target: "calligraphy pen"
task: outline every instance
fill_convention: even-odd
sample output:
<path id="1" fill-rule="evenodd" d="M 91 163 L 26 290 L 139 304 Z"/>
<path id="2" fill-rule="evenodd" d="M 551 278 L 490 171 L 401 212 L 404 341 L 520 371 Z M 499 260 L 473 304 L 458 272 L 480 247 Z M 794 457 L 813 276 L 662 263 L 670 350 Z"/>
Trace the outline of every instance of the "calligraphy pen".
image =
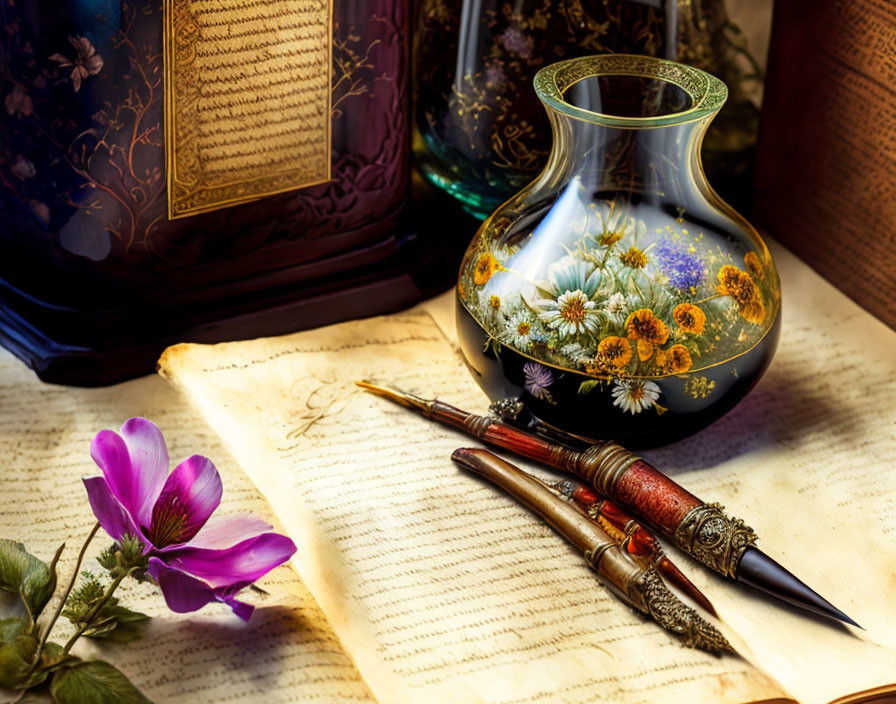
<path id="1" fill-rule="evenodd" d="M 449 425 L 483 441 L 580 477 L 600 493 L 634 514 L 686 553 L 722 575 L 758 589 L 795 606 L 860 627 L 857 623 L 807 586 L 757 547 L 755 532 L 740 519 L 728 517 L 719 504 L 703 502 L 641 458 L 609 440 L 579 449 L 525 431 L 501 421 L 467 412 L 435 399 L 427 400 L 416 396 L 364 382 L 355 382 L 361 388 L 419 412 L 425 417 Z"/>
<path id="2" fill-rule="evenodd" d="M 706 611 L 718 618 L 718 614 L 710 601 L 681 571 L 666 555 L 657 539 L 637 521 L 609 500 L 598 496 L 583 484 L 569 480 L 551 483 L 541 482 L 553 493 L 567 500 L 573 502 L 595 521 L 627 552 L 650 561 L 662 575 Z"/>
<path id="3" fill-rule="evenodd" d="M 712 652 L 734 651 L 721 632 L 678 599 L 663 583 L 658 572 L 653 566 L 621 549 L 610 535 L 575 506 L 557 497 L 542 483 L 511 464 L 483 449 L 460 448 L 450 456 L 460 466 L 484 477 L 501 488 L 543 519 L 581 551 L 587 562 L 598 574 L 605 585 L 621 600 L 650 617 L 660 625 L 680 637 L 685 645 Z"/>

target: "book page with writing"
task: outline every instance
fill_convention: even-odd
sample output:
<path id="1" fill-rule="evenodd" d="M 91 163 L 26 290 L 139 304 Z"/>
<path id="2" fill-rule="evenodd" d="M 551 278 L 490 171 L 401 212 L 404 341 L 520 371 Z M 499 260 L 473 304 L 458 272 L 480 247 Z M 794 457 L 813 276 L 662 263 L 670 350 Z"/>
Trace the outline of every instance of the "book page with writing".
<path id="1" fill-rule="evenodd" d="M 469 408 L 482 409 L 486 402 L 429 314 L 413 312 L 348 323 L 289 336 L 213 346 L 183 345 L 166 350 L 159 369 L 186 392 L 268 500 L 299 548 L 294 563 L 380 704 L 412 702 L 572 703 L 593 701 L 671 703 L 690 701 L 733 703 L 785 696 L 779 686 L 739 657 L 716 657 L 683 648 L 672 636 L 607 593 L 576 552 L 539 520 L 499 491 L 458 470 L 448 458 L 453 449 L 473 441 L 355 388 L 355 379 L 373 379 Z"/>
<path id="2" fill-rule="evenodd" d="M 199 416 L 159 377 L 149 377 L 106 389 L 75 389 L 41 383 L 30 370 L 4 350 L 0 350 L 0 455 L 3 459 L 0 499 L 0 537 L 18 540 L 33 554 L 48 561 L 60 543 L 67 543 L 59 565 L 60 586 L 68 583 L 79 549 L 95 522 L 80 477 L 100 474 L 88 452 L 94 433 L 103 428 L 117 429 L 126 418 L 140 414 L 158 423 L 166 438 L 173 465 L 194 452 L 211 457 L 223 477 L 224 497 L 219 511 L 227 513 L 250 512 L 274 522 L 269 507 Z M 313 702 L 323 704 L 350 702 L 374 704 L 368 691 L 306 588 L 288 566 L 273 571 L 258 583 L 268 594 L 243 593 L 258 608 L 246 624 L 223 605 L 211 605 L 193 614 L 170 613 L 157 587 L 126 581 L 117 593 L 124 605 L 152 616 L 143 638 L 128 645 L 101 646 L 84 639 L 74 646 L 74 654 L 108 660 L 120 669 L 154 702 Z M 94 557 L 112 541 L 101 530 L 90 547 L 84 568 L 99 571 Z M 73 631 L 63 617 L 54 630 L 54 640 L 64 643 Z"/>

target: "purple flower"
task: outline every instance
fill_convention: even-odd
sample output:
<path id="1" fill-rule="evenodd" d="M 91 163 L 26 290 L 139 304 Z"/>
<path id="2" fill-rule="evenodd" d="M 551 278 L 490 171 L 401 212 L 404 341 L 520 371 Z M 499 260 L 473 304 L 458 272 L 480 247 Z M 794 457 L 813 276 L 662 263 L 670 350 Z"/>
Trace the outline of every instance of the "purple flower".
<path id="1" fill-rule="evenodd" d="M 217 470 L 209 459 L 196 455 L 187 458 L 168 475 L 169 458 L 166 445 L 158 426 L 144 418 L 130 418 L 121 428 L 120 435 L 107 429 L 98 433 L 91 445 L 91 455 L 104 476 L 83 479 L 91 506 L 100 524 L 116 541 L 128 534 L 142 541 L 148 561 L 148 573 L 158 582 L 169 608 L 178 613 L 194 611 L 211 602 L 218 601 L 228 604 L 239 617 L 247 621 L 254 607 L 234 599 L 236 593 L 294 555 L 296 547 L 288 537 L 271 532 L 272 526 L 250 515 L 212 516 L 222 497 L 222 484 Z"/>
<path id="2" fill-rule="evenodd" d="M 511 27 L 506 29 L 500 37 L 500 39 L 507 51 L 518 56 L 523 59 L 527 59 L 531 58 L 533 52 L 534 42 L 533 38 L 526 35 L 516 27 Z"/>
<path id="3" fill-rule="evenodd" d="M 553 382 L 553 376 L 548 368 L 537 363 L 529 362 L 523 365 L 524 379 L 525 377 L 524 387 L 526 391 L 536 398 L 549 401 L 551 397 L 548 388 Z"/>
<path id="4" fill-rule="evenodd" d="M 702 260 L 694 254 L 689 253 L 684 245 L 667 240 L 662 240 L 653 250 L 655 258 L 663 272 L 668 277 L 670 285 L 677 289 L 685 291 L 699 286 L 703 279 L 704 273 L 704 266 Z"/>

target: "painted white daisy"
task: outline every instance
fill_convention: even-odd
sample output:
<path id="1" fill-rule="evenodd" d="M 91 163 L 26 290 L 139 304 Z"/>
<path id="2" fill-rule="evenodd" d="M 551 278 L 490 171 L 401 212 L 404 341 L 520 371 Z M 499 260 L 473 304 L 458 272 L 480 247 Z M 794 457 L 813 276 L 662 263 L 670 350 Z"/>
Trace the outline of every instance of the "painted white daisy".
<path id="1" fill-rule="evenodd" d="M 624 311 L 626 304 L 626 300 L 624 295 L 620 293 L 614 293 L 608 298 L 604 304 L 604 308 L 609 314 L 614 315 L 620 314 Z"/>
<path id="2" fill-rule="evenodd" d="M 600 319 L 596 305 L 585 293 L 580 290 L 566 291 L 555 300 L 541 301 L 542 311 L 539 316 L 550 328 L 557 331 L 561 338 L 584 332 L 593 332 L 600 327 Z"/>
<path id="3" fill-rule="evenodd" d="M 618 407 L 624 412 L 636 414 L 652 406 L 658 401 L 661 391 L 659 386 L 653 382 L 636 380 L 618 380 L 611 392 L 614 398 L 613 405 Z"/>
<path id="4" fill-rule="evenodd" d="M 518 311 L 511 316 L 507 321 L 504 326 L 500 336 L 503 342 L 512 345 L 518 349 L 523 350 L 528 349 L 531 343 L 541 339 L 539 323 L 528 313 L 524 311 Z"/>
<path id="5" fill-rule="evenodd" d="M 569 360 L 577 364 L 583 365 L 592 361 L 595 355 L 595 350 L 592 348 L 584 347 L 578 343 L 571 343 L 563 346 L 560 350 L 560 353 Z"/>

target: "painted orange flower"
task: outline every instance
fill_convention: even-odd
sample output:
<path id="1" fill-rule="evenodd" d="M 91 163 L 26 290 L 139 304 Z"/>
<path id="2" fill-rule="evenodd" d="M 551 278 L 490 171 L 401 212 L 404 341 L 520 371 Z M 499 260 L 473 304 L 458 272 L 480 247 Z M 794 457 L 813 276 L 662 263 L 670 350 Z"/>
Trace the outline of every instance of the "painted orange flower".
<path id="1" fill-rule="evenodd" d="M 740 307 L 752 302 L 756 297 L 756 288 L 752 278 L 749 274 L 731 265 L 724 265 L 718 273 L 719 284 L 717 289 L 720 294 L 731 297 Z"/>
<path id="2" fill-rule="evenodd" d="M 601 340 L 599 344 L 595 362 L 597 366 L 603 369 L 614 370 L 618 370 L 626 366 L 632 357 L 632 350 L 629 342 L 625 337 L 610 336 Z"/>
<path id="3" fill-rule="evenodd" d="M 697 334 L 701 334 L 704 330 L 706 317 L 704 312 L 698 306 L 687 303 L 682 303 L 675 307 L 673 311 L 673 317 L 678 324 L 682 332 Z"/>
<path id="4" fill-rule="evenodd" d="M 743 318 L 749 322 L 758 325 L 764 322 L 766 313 L 764 303 L 758 297 L 746 305 L 740 308 L 740 313 Z"/>
<path id="5" fill-rule="evenodd" d="M 636 347 L 639 359 L 643 362 L 648 360 L 653 355 L 654 349 L 653 343 L 643 339 L 638 339 Z"/>
<path id="6" fill-rule="evenodd" d="M 490 253 L 486 252 L 481 255 L 478 260 L 475 267 L 473 277 L 474 283 L 479 286 L 482 286 L 488 282 L 493 275 L 495 271 L 499 269 L 500 265 L 497 259 Z"/>
<path id="7" fill-rule="evenodd" d="M 642 339 L 650 343 L 661 344 L 667 341 L 669 334 L 668 329 L 664 322 L 657 318 L 651 309 L 643 308 L 634 311 L 628 317 L 625 324 L 626 335 L 629 339 L 636 340 Z"/>
<path id="8" fill-rule="evenodd" d="M 634 269 L 641 269 L 645 267 L 647 263 L 647 258 L 643 251 L 633 246 L 629 250 L 619 255 L 621 262 L 627 267 Z"/>
<path id="9" fill-rule="evenodd" d="M 744 256 L 746 268 L 753 277 L 760 280 L 765 278 L 765 273 L 758 255 L 754 251 L 750 251 Z"/>
<path id="10" fill-rule="evenodd" d="M 720 294 L 731 297 L 737 305 L 741 316 L 750 323 L 761 324 L 765 318 L 765 308 L 759 293 L 753 280 L 749 274 L 730 265 L 724 265 L 718 273 L 719 284 L 717 288 Z"/>
<path id="11" fill-rule="evenodd" d="M 687 372 L 693 365 L 692 358 L 687 348 L 682 345 L 674 345 L 666 351 L 665 361 L 664 367 L 667 372 L 675 374 Z"/>

